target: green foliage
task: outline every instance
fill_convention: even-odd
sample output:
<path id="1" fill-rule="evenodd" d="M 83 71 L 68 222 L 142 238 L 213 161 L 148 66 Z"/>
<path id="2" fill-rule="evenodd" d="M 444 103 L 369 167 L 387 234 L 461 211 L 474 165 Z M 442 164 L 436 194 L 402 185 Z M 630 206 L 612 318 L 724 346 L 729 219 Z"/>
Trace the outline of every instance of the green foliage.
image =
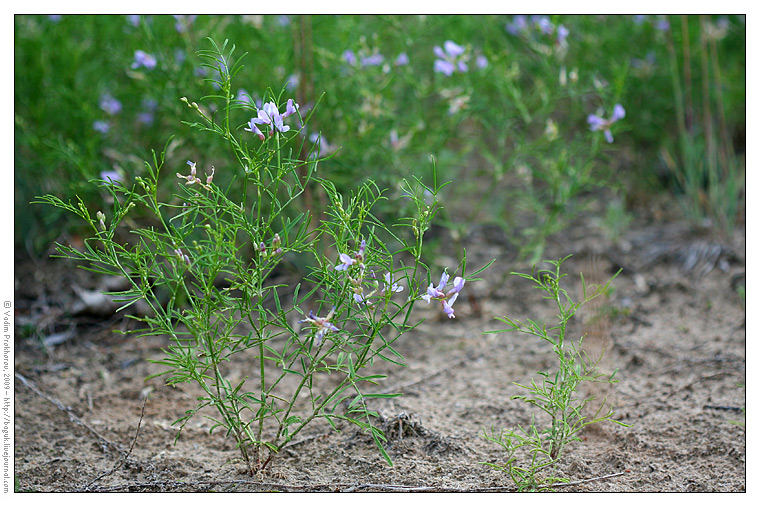
<path id="1" fill-rule="evenodd" d="M 422 260 L 423 236 L 437 212 L 439 186 L 430 187 L 415 179 L 402 181 L 415 214 L 389 227 L 374 214 L 374 208 L 385 199 L 374 182 L 361 182 L 349 196 L 339 191 L 329 179 L 317 176 L 317 166 L 324 161 L 312 151 L 300 159 L 304 144 L 298 131 L 262 124 L 262 141 L 233 120 L 235 109 L 251 106 L 235 102 L 231 84 L 243 67 L 226 41 L 221 47 L 211 40 L 211 49 L 199 52 L 208 68 L 218 71 L 217 92 L 198 101 L 183 99 L 198 120 L 186 124 L 228 149 L 228 156 L 217 167 L 190 162 L 180 165 L 165 152 L 154 156 L 133 184 L 99 181 L 110 197 L 112 209 L 92 214 L 83 197 L 72 203 L 49 193 L 37 200 L 77 216 L 90 230 L 82 251 L 66 244 L 58 244 L 59 255 L 79 261 L 95 273 L 124 277 L 131 287 L 109 294 L 125 308 L 144 300 L 151 312 L 131 316 L 143 324 L 134 333 L 169 337 L 163 358 L 156 359 L 169 386 L 189 382 L 202 388 L 198 403 L 175 422 L 181 430 L 191 418 L 209 408 L 216 410 L 212 430 L 220 428 L 234 441 L 251 473 L 262 469 L 312 420 L 324 419 L 332 425 L 342 419 L 371 434 L 381 454 L 390 464 L 383 433 L 372 424 L 377 414 L 366 404 L 369 399 L 397 396 L 366 392 L 385 377 L 366 372 L 377 360 L 403 365 L 405 360 L 393 346 L 397 338 L 417 326 L 411 315 L 414 304 L 422 299 L 431 276 Z M 328 198 L 319 221 L 303 203 L 307 190 L 318 185 Z M 244 378 L 231 378 L 226 365 L 243 354 L 257 366 Z M 290 263 L 305 266 L 306 276 L 292 286 L 277 278 Z M 136 211 L 148 224 L 132 228 L 125 238 L 123 229 Z M 270 91 L 265 95 L 269 106 L 282 108 L 283 99 Z M 174 182 L 175 191 L 165 198 L 159 187 Z M 393 296 L 406 289 L 405 297 Z"/>
<path id="2" fill-rule="evenodd" d="M 627 193 L 638 189 L 683 192 L 689 213 L 712 217 L 716 225 L 731 227 L 743 206 L 743 162 L 735 155 L 744 131 L 744 18 L 712 16 L 697 23 L 697 17 L 565 16 L 526 18 L 522 29 L 513 29 L 518 17 L 502 16 L 163 16 L 76 16 L 55 19 L 45 16 L 15 16 L 15 174 L 17 230 L 26 232 L 15 239 L 33 252 L 45 250 L 51 239 L 84 233 L 79 224 L 55 208 L 28 207 L 35 194 L 80 195 L 90 208 L 110 199 L 107 190 L 86 183 L 113 169 L 126 182 L 146 175 L 142 161 L 173 132 L 167 154 L 216 164 L 226 155 L 212 141 L 193 137 L 191 127 L 178 128 L 186 112 L 180 98 L 219 94 L 218 69 L 203 65 L 203 55 L 194 53 L 205 37 L 246 41 L 248 66 L 240 68 L 234 103 L 228 112 L 233 126 L 247 122 L 264 96 L 254 90 L 286 91 L 310 118 L 297 149 L 303 160 L 319 140 L 321 168 L 341 193 L 350 190 L 357 181 L 371 180 L 390 191 L 375 213 L 391 221 L 397 218 L 402 178 L 416 176 L 431 186 L 427 169 L 431 154 L 436 158 L 441 179 L 459 182 L 441 192 L 448 210 L 438 218 L 453 231 L 466 230 L 473 220 L 499 224 L 526 258 L 538 261 L 547 237 L 570 225 L 597 193 L 612 188 L 625 203 Z M 435 73 L 435 46 L 443 47 L 448 40 L 462 46 L 467 72 Z M 590 114 L 607 115 L 618 102 L 629 112 L 613 129 L 615 143 L 605 143 L 600 132 L 590 132 L 585 118 Z M 318 188 L 304 198 L 312 211 L 322 207 L 326 196 Z M 134 66 L 137 49 L 156 57 L 156 67 Z M 99 103 L 108 94 L 122 104 L 120 111 L 108 114 Z M 219 102 L 209 102 L 208 118 L 220 115 Z M 673 70 L 680 74 L 681 97 L 676 96 Z M 97 120 L 110 123 L 106 133 L 92 128 Z M 688 85 L 683 69 L 694 67 Z M 700 32 L 710 35 L 703 51 Z M 356 62 L 347 60 L 345 51 L 352 51 Z M 230 185 L 228 173 L 216 177 Z M 687 137 L 678 126 L 685 118 Z M 708 102 L 699 95 L 708 88 Z M 708 73 L 700 71 L 706 57 Z"/>
<path id="3" fill-rule="evenodd" d="M 559 273 L 566 258 L 556 261 L 548 261 L 554 269 L 533 269 L 530 274 L 511 273 L 533 282 L 535 288 L 545 293 L 544 298 L 556 303 L 558 323 L 550 327 L 529 319 L 523 322 L 508 317 L 498 318 L 510 327 L 496 332 L 518 331 L 538 338 L 550 344 L 557 360 L 556 371 L 537 372 L 541 380 L 531 379 L 530 385 L 515 384 L 528 393 L 511 397 L 537 407 L 550 422 L 543 429 L 533 416 L 530 426 L 498 431 L 492 428 L 490 433 L 484 432 L 484 438 L 499 445 L 508 453 L 503 463 L 484 463 L 508 474 L 521 491 L 551 489 L 553 484 L 567 480 L 556 476 L 556 469 L 568 444 L 580 440 L 578 434 L 584 427 L 608 420 L 624 426 L 629 426 L 614 419 L 612 407 L 603 401 L 594 412 L 589 411 L 589 404 L 595 399 L 591 396 L 581 397 L 578 392 L 582 383 L 612 383 L 617 370 L 609 375 L 599 372 L 598 367 L 601 358 L 593 360 L 582 350 L 583 338 L 574 342 L 566 336 L 567 325 L 581 307 L 589 301 L 606 293 L 614 277 L 603 286 L 586 286 L 584 280 L 582 299 L 574 302 L 560 282 L 567 275 Z"/>

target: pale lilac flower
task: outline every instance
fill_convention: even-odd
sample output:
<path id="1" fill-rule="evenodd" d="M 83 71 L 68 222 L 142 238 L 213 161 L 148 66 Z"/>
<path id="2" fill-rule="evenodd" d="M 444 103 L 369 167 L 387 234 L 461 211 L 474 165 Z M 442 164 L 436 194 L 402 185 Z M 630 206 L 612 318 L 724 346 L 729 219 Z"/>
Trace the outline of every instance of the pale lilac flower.
<path id="1" fill-rule="evenodd" d="M 279 26 L 284 27 L 288 26 L 290 23 L 290 19 L 288 15 L 279 15 L 277 19 Z"/>
<path id="2" fill-rule="evenodd" d="M 390 272 L 389 272 L 384 275 L 385 284 L 381 290 L 381 294 L 385 294 L 389 292 L 391 293 L 395 293 L 403 291 L 404 287 L 394 282 L 392 276 Z"/>
<path id="3" fill-rule="evenodd" d="M 307 322 L 313 324 L 317 329 L 315 336 L 317 346 L 321 344 L 323 338 L 329 331 L 336 332 L 340 331 L 338 327 L 331 323 L 330 320 L 334 314 L 335 308 L 333 307 L 326 317 L 320 317 L 316 315 L 310 310 L 308 317 L 298 322 L 303 323 Z"/>
<path id="4" fill-rule="evenodd" d="M 276 130 L 282 133 L 290 131 L 290 126 L 283 124 L 283 118 L 295 113 L 298 108 L 298 104 L 295 104 L 292 99 L 288 99 L 285 114 L 280 114 L 276 104 L 273 102 L 269 102 L 263 105 L 258 111 L 257 118 L 253 118 L 248 122 L 248 128 L 243 129 L 252 132 L 259 136 L 262 141 L 265 137 L 263 133 L 258 127 L 258 125 L 267 125 L 270 127 L 269 136 L 273 135 Z"/>
<path id="5" fill-rule="evenodd" d="M 287 79 L 286 85 L 286 89 L 290 91 L 294 91 L 298 87 L 300 80 L 300 75 L 297 73 L 292 73 Z"/>
<path id="6" fill-rule="evenodd" d="M 126 15 L 127 19 L 130 24 L 134 27 L 138 27 L 140 23 L 140 16 L 138 15 Z"/>
<path id="7" fill-rule="evenodd" d="M 633 20 L 636 25 L 641 25 L 647 19 L 647 15 L 643 15 L 639 14 L 640 15 L 635 15 L 633 16 Z"/>
<path id="8" fill-rule="evenodd" d="M 356 56 L 352 50 L 345 50 L 342 55 L 343 60 L 347 63 L 352 66 L 356 65 L 357 61 L 357 60 Z"/>
<path id="9" fill-rule="evenodd" d="M 483 55 L 479 55 L 476 59 L 476 65 L 479 69 L 483 69 L 487 67 L 488 66 L 488 62 L 487 58 Z"/>
<path id="10" fill-rule="evenodd" d="M 284 118 L 296 113 L 299 109 L 299 105 L 292 100 L 294 99 L 288 99 L 287 103 L 286 104 L 286 109 L 282 116 Z"/>
<path id="11" fill-rule="evenodd" d="M 335 269 L 339 271 L 343 271 L 347 270 L 352 266 L 358 263 L 360 268 L 364 269 L 364 256 L 366 248 L 366 241 L 362 239 L 359 249 L 353 257 L 349 256 L 348 254 L 342 253 L 339 254 L 339 259 L 340 263 L 336 265 Z"/>
<path id="12" fill-rule="evenodd" d="M 452 75 L 455 71 L 466 72 L 468 69 L 466 62 L 465 48 L 449 40 L 444 43 L 443 50 L 440 46 L 436 46 L 432 49 L 438 58 L 434 62 L 434 72 L 442 73 L 447 76 Z"/>
<path id="13" fill-rule="evenodd" d="M 564 47 L 566 44 L 566 40 L 569 34 L 569 30 L 563 25 L 561 23 L 557 28 L 557 42 L 559 45 Z"/>
<path id="14" fill-rule="evenodd" d="M 131 68 L 136 69 L 142 66 L 149 70 L 151 70 L 155 68 L 157 64 L 156 58 L 152 55 L 145 52 L 141 50 L 136 50 L 134 54 L 135 61 L 131 64 Z"/>
<path id="15" fill-rule="evenodd" d="M 524 15 L 515 15 L 512 20 L 512 22 L 506 25 L 506 29 L 509 33 L 513 35 L 517 35 L 527 30 L 528 26 L 527 17 Z"/>
<path id="16" fill-rule="evenodd" d="M 187 185 L 191 185 L 197 183 L 201 183 L 201 181 L 196 175 L 196 163 L 193 162 L 188 159 L 187 163 L 190 167 L 190 175 L 183 175 L 179 173 L 176 173 L 177 177 L 187 180 Z"/>
<path id="17" fill-rule="evenodd" d="M 60 22 L 61 18 L 62 20 L 62 15 L 54 14 L 56 15 L 48 15 L 48 19 L 53 22 L 56 23 Z"/>
<path id="18" fill-rule="evenodd" d="M 379 54 L 380 53 L 375 53 L 375 54 L 367 56 L 361 58 L 361 65 L 364 67 L 381 65 L 383 63 L 384 59 L 383 55 Z"/>
<path id="19" fill-rule="evenodd" d="M 664 31 L 668 31 L 670 27 L 669 21 L 665 17 L 661 17 L 654 23 L 654 27 L 658 30 Z"/>
<path id="20" fill-rule="evenodd" d="M 185 61 L 187 56 L 184 50 L 180 49 L 176 49 L 174 53 L 175 63 L 179 64 L 177 65 L 182 65 Z"/>
<path id="21" fill-rule="evenodd" d="M 109 122 L 102 120 L 98 120 L 94 122 L 92 128 L 98 132 L 105 134 L 110 130 L 110 126 Z"/>
<path id="22" fill-rule="evenodd" d="M 113 170 L 105 170 L 100 172 L 100 178 L 105 181 L 109 181 L 113 184 L 122 181 L 122 177 L 117 171 Z"/>
<path id="23" fill-rule="evenodd" d="M 544 16 L 537 16 L 533 18 L 535 26 L 545 35 L 549 35 L 552 34 L 554 30 L 554 26 L 551 22 L 548 17 Z"/>
<path id="24" fill-rule="evenodd" d="M 348 270 L 352 265 L 356 264 L 356 260 L 347 254 L 343 253 L 340 253 L 339 256 L 340 263 L 335 267 L 336 270 L 341 271 Z"/>
<path id="25" fill-rule="evenodd" d="M 453 304 L 456 300 L 459 294 L 455 293 L 448 301 L 443 300 L 442 303 L 443 311 L 447 314 L 449 318 L 455 318 Z"/>
<path id="26" fill-rule="evenodd" d="M 420 297 L 428 303 L 432 300 L 440 301 L 443 311 L 451 318 L 455 318 L 454 314 L 453 305 L 464 286 L 466 280 L 462 277 L 456 277 L 451 288 L 445 292 L 444 291 L 449 279 L 449 275 L 444 271 L 441 276 L 438 286 L 435 288 L 431 282 L 426 293 Z"/>
<path id="27" fill-rule="evenodd" d="M 397 57 L 394 63 L 397 66 L 404 66 L 409 64 L 409 60 L 408 56 L 405 52 L 401 52 Z"/>
<path id="28" fill-rule="evenodd" d="M 589 115 L 587 118 L 587 122 L 589 123 L 591 131 L 595 131 L 602 130 L 608 143 L 613 143 L 613 137 L 610 130 L 610 126 L 615 122 L 625 117 L 625 111 L 621 104 L 616 104 L 614 107 L 612 116 L 606 120 L 594 114 Z"/>
<path id="29" fill-rule="evenodd" d="M 108 93 L 104 93 L 101 97 L 99 102 L 100 108 L 108 114 L 113 115 L 117 114 L 121 111 L 122 107 L 121 102 L 116 99 Z"/>
<path id="30" fill-rule="evenodd" d="M 197 17 L 197 15 L 173 15 L 176 21 L 175 26 L 176 31 L 180 33 L 185 32 L 190 27 Z"/>

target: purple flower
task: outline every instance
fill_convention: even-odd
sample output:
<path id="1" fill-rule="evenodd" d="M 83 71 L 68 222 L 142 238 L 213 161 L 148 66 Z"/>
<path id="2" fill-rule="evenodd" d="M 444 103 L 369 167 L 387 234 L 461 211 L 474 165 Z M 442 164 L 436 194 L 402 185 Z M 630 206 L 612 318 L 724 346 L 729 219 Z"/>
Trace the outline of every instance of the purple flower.
<path id="1" fill-rule="evenodd" d="M 336 332 L 340 331 L 338 327 L 331 323 L 330 320 L 334 314 L 335 308 L 334 306 L 326 317 L 320 317 L 316 315 L 311 311 L 309 312 L 309 316 L 305 319 L 299 321 L 299 323 L 303 323 L 307 322 L 313 324 L 317 329 L 315 336 L 317 346 L 321 344 L 323 338 L 329 331 Z"/>
<path id="2" fill-rule="evenodd" d="M 404 287 L 397 284 L 393 280 L 391 273 L 390 272 L 385 274 L 384 278 L 385 284 L 381 290 L 381 294 L 385 294 L 389 292 L 391 293 L 395 293 L 403 291 Z"/>
<path id="3" fill-rule="evenodd" d="M 136 50 L 134 54 L 135 61 L 131 65 L 131 69 L 136 69 L 142 66 L 150 70 L 155 68 L 157 64 L 156 58 L 152 55 L 145 52 L 141 50 Z"/>
<path id="4" fill-rule="evenodd" d="M 506 29 L 509 33 L 513 35 L 517 35 L 527 30 L 528 26 L 527 17 L 524 15 L 515 15 L 512 20 L 512 22 L 506 25 Z"/>
<path id="5" fill-rule="evenodd" d="M 110 126 L 109 122 L 102 120 L 98 120 L 94 122 L 92 126 L 95 131 L 105 134 L 110 130 Z"/>
<path id="6" fill-rule="evenodd" d="M 140 23 L 140 15 L 126 15 L 127 19 L 130 24 L 134 27 L 138 27 Z"/>
<path id="7" fill-rule="evenodd" d="M 434 62 L 434 72 L 442 73 L 447 76 L 452 75 L 455 71 L 466 72 L 468 69 L 466 62 L 465 48 L 449 40 L 444 43 L 443 50 L 440 46 L 436 46 L 432 49 L 438 58 Z"/>
<path id="8" fill-rule="evenodd" d="M 176 21 L 175 26 L 176 31 L 180 33 L 184 32 L 190 27 L 197 17 L 197 15 L 173 15 Z"/>
<path id="9" fill-rule="evenodd" d="M 591 131 L 603 130 L 606 139 L 608 143 L 613 143 L 613 137 L 610 130 L 610 126 L 615 122 L 625 117 L 625 111 L 621 104 L 615 104 L 613 111 L 612 116 L 606 120 L 594 114 L 589 115 L 587 118 L 587 122 L 589 123 Z"/>
<path id="10" fill-rule="evenodd" d="M 483 55 L 479 55 L 476 59 L 476 65 L 479 69 L 483 69 L 487 67 L 488 66 L 488 62 L 487 58 Z"/>
<path id="11" fill-rule="evenodd" d="M 273 135 L 275 131 L 284 133 L 290 130 L 289 126 L 284 124 L 283 118 L 295 113 L 298 109 L 298 104 L 295 104 L 292 99 L 288 99 L 285 113 L 280 115 L 277 105 L 273 102 L 269 102 L 263 105 L 258 111 L 257 117 L 250 120 L 247 127 L 244 130 L 252 132 L 259 136 L 261 140 L 265 140 L 265 136 L 257 125 L 267 125 L 270 127 L 269 136 Z"/>
<path id="12" fill-rule="evenodd" d="M 362 57 L 361 61 L 361 65 L 364 67 L 381 65 L 384 60 L 384 56 L 378 53 L 374 54 L 369 56 Z"/>
<path id="13" fill-rule="evenodd" d="M 408 55 L 404 52 L 403 52 L 399 54 L 394 63 L 397 66 L 404 66 L 409 64 L 409 60 Z"/>
<path id="14" fill-rule="evenodd" d="M 453 286 L 448 291 L 444 292 L 445 287 L 449 279 L 449 275 L 444 271 L 441 276 L 438 286 L 434 287 L 432 283 L 429 286 L 426 293 L 420 297 L 428 303 L 432 300 L 440 301 L 444 312 L 451 318 L 455 318 L 454 314 L 453 305 L 457 298 L 465 283 L 465 279 L 461 277 L 456 277 L 453 282 Z"/>
<path id="15" fill-rule="evenodd" d="M 100 108 L 108 114 L 113 115 L 118 114 L 122 108 L 122 104 L 110 94 L 106 93 L 101 96 L 99 104 Z"/>
<path id="16" fill-rule="evenodd" d="M 552 34 L 554 30 L 554 27 L 548 17 L 544 16 L 538 16 L 534 18 L 534 23 L 536 26 L 543 34 L 548 35 Z"/>
<path id="17" fill-rule="evenodd" d="M 110 181 L 112 184 L 118 182 L 122 182 L 122 177 L 117 171 L 113 170 L 105 170 L 100 172 L 100 178 L 105 181 Z"/>
<path id="18" fill-rule="evenodd" d="M 62 15 L 55 14 L 53 15 L 48 15 L 48 19 L 52 22 L 57 23 L 62 19 Z"/>
<path id="19" fill-rule="evenodd" d="M 670 27 L 669 21 L 666 18 L 662 17 L 663 18 L 659 18 L 654 24 L 654 27 L 658 30 L 664 31 L 668 31 Z"/>
<path id="20" fill-rule="evenodd" d="M 348 270 L 352 265 L 356 264 L 356 260 L 347 254 L 341 252 L 339 255 L 340 264 L 336 265 L 335 270 L 341 271 Z"/>
<path id="21" fill-rule="evenodd" d="M 357 61 L 357 60 L 356 56 L 352 50 L 345 50 L 342 55 L 343 60 L 347 63 L 352 66 L 356 65 Z"/>
<path id="22" fill-rule="evenodd" d="M 566 43 L 566 39 L 569 34 L 569 31 L 564 25 L 560 24 L 557 28 L 557 42 L 560 46 L 564 46 Z"/>
<path id="23" fill-rule="evenodd" d="M 190 175 L 183 175 L 179 173 L 176 173 L 177 177 L 187 180 L 187 185 L 191 185 L 197 183 L 201 183 L 201 181 L 196 175 L 196 163 L 193 162 L 188 159 L 187 163 L 190 167 Z"/>
<path id="24" fill-rule="evenodd" d="M 344 271 L 349 269 L 353 265 L 358 263 L 360 268 L 364 269 L 364 256 L 366 248 L 366 241 L 362 239 L 359 249 L 353 257 L 349 256 L 348 254 L 342 253 L 339 254 L 339 259 L 340 263 L 336 265 L 335 269 L 339 271 Z"/>

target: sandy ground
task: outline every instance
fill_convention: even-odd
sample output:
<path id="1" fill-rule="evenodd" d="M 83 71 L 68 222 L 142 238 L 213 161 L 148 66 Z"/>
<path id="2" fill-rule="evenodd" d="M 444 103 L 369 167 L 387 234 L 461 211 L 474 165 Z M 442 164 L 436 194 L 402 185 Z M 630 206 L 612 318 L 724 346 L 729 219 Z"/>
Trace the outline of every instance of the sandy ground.
<path id="1" fill-rule="evenodd" d="M 116 316 L 70 315 L 78 297 L 72 287 L 93 288 L 98 281 L 61 260 L 30 261 L 19 257 L 16 265 L 15 418 L 15 471 L 18 490 L 31 492 L 126 491 L 510 491 L 515 489 L 508 476 L 480 463 L 503 461 L 502 449 L 482 437 L 484 430 L 526 424 L 536 412 L 529 405 L 509 398 L 521 391 L 513 382 L 528 382 L 537 372 L 554 367 L 548 346 L 518 333 L 483 334 L 504 327 L 495 316 L 551 321 L 553 309 L 526 281 L 505 274 L 531 268 L 511 262 L 512 253 L 492 230 L 478 229 L 468 241 L 469 267 L 497 259 L 482 281 L 468 284 L 458 304 L 457 319 L 444 321 L 434 308 L 418 307 L 427 320 L 396 343 L 408 366 L 377 365 L 377 371 L 390 375 L 377 391 L 403 393 L 401 398 L 373 400 L 394 466 L 386 465 L 369 436 L 346 424 L 336 433 L 324 422 L 313 422 L 259 476 L 246 475 L 231 441 L 218 432 L 209 435 L 210 421 L 201 417 L 191 420 L 175 446 L 172 422 L 193 406 L 194 390 L 166 387 L 160 379 L 144 380 L 160 368 L 146 360 L 158 357 L 166 342 L 163 338 L 137 339 L 113 333 L 129 324 Z M 546 259 L 574 254 L 562 271 L 570 273 L 568 289 L 577 294 L 580 270 L 591 281 L 602 282 L 623 267 L 608 298 L 579 316 L 571 331 L 587 334 L 586 347 L 592 354 L 607 349 L 601 367 L 607 372 L 619 367 L 618 383 L 590 393 L 613 403 L 618 418 L 631 428 L 606 423 L 588 428 L 566 451 L 559 472 L 571 482 L 562 491 L 627 492 L 738 492 L 746 490 L 745 375 L 744 230 L 723 241 L 691 232 L 684 224 L 640 220 L 618 241 L 608 241 L 591 227 L 568 231 L 562 243 L 549 243 Z M 233 376 L 254 367 L 244 362 L 229 365 Z"/>

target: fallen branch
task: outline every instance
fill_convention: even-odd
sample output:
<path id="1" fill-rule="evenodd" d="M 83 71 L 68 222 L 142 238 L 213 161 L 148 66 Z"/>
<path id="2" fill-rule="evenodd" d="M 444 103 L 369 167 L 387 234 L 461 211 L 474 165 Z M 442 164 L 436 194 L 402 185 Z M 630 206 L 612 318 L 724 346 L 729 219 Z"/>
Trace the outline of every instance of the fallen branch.
<path id="1" fill-rule="evenodd" d="M 124 465 L 132 452 L 138 437 L 142 421 L 143 421 L 145 410 L 148 398 L 145 397 L 138 422 L 134 438 L 126 454 L 122 458 L 117 465 L 116 465 L 109 471 L 103 473 L 88 483 L 83 489 L 86 491 L 97 481 L 114 473 Z"/>

